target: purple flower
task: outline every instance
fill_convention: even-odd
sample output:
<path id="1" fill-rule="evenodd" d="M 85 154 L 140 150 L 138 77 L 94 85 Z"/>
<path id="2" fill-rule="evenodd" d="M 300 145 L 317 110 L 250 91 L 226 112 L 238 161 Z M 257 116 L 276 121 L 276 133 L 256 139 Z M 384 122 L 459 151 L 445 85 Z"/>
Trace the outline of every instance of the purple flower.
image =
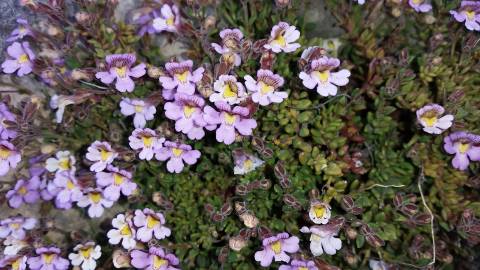
<path id="1" fill-rule="evenodd" d="M 6 140 L 14 138 L 17 136 L 17 132 L 15 130 L 8 128 L 6 121 L 12 122 L 16 122 L 16 118 L 14 114 L 11 113 L 5 103 L 1 102 L 0 103 L 0 139 L 2 140 Z"/>
<path id="2" fill-rule="evenodd" d="M 19 18 L 15 21 L 17 22 L 19 26 L 13 30 L 9 37 L 5 40 L 8 42 L 11 42 L 15 41 L 20 40 L 29 35 L 33 37 L 33 33 L 29 25 L 27 20 L 20 18 Z"/>
<path id="3" fill-rule="evenodd" d="M 195 84 L 201 80 L 203 76 L 204 69 L 205 68 L 201 67 L 192 72 L 193 62 L 190 60 L 180 62 L 170 62 L 165 64 L 166 71 L 169 76 L 160 76 L 159 80 L 162 85 L 164 89 L 163 93 L 163 97 L 167 100 L 173 100 L 175 92 L 191 95 L 195 94 Z"/>
<path id="4" fill-rule="evenodd" d="M 230 75 L 220 75 L 217 81 L 215 81 L 214 86 L 215 93 L 211 94 L 209 98 L 210 102 L 224 101 L 232 105 L 237 104 L 243 101 L 247 98 L 247 94 L 243 85 L 239 82 L 237 82 L 237 77 Z"/>
<path id="5" fill-rule="evenodd" d="M 267 44 L 264 45 L 264 48 L 272 51 L 276 53 L 280 53 L 282 51 L 288 53 L 295 51 L 302 46 L 298 43 L 293 43 L 298 40 L 300 36 L 300 32 L 296 28 L 295 26 L 291 26 L 285 22 L 280 22 L 272 28 L 270 37 Z"/>
<path id="6" fill-rule="evenodd" d="M 159 212 L 156 212 L 148 208 L 143 209 L 145 210 L 135 210 L 134 223 L 137 228 L 138 228 L 136 236 L 137 236 L 137 239 L 143 242 L 151 241 L 153 234 L 157 240 L 161 240 L 171 235 L 171 230 L 163 225 L 165 224 L 165 219 L 163 214 Z"/>
<path id="7" fill-rule="evenodd" d="M 156 112 L 156 108 L 152 105 L 145 101 L 140 99 L 123 98 L 120 104 L 121 109 L 121 113 L 126 116 L 134 115 L 134 124 L 135 128 L 144 128 L 147 120 L 152 120 Z"/>
<path id="8" fill-rule="evenodd" d="M 253 130 L 257 125 L 256 121 L 249 116 L 250 112 L 247 107 L 236 106 L 232 110 L 231 106 L 224 102 L 216 102 L 215 105 L 219 111 L 217 111 L 208 105 L 204 109 L 204 118 L 208 124 L 213 125 L 221 124 L 220 126 L 216 131 L 216 138 L 218 142 L 223 142 L 226 144 L 232 144 L 235 140 L 235 131 L 245 136 L 251 135 Z"/>
<path id="9" fill-rule="evenodd" d="M 134 20 L 134 24 L 139 26 L 139 29 L 137 35 L 141 37 L 145 35 L 146 33 L 149 34 L 154 34 L 159 32 L 153 27 L 153 20 L 158 17 L 159 17 L 159 12 L 158 10 L 154 10 L 152 11 L 147 13 L 141 16 Z"/>
<path id="10" fill-rule="evenodd" d="M 40 180 L 38 176 L 34 176 L 28 181 L 22 179 L 17 181 L 15 188 L 7 192 L 6 197 L 9 201 L 10 207 L 14 208 L 18 208 L 24 203 L 28 204 L 32 204 L 36 202 L 40 199 L 40 193 L 39 189 L 40 185 Z"/>
<path id="11" fill-rule="evenodd" d="M 27 269 L 26 267 L 27 257 L 24 255 L 13 255 L 9 256 L 5 256 L 4 258 L 0 259 L 0 268 L 2 269 L 15 270 L 23 270 Z"/>
<path id="12" fill-rule="evenodd" d="M 264 249 L 255 253 L 255 260 L 260 262 L 261 266 L 265 267 L 269 267 L 273 260 L 278 261 L 289 262 L 290 258 L 286 253 L 296 253 L 299 249 L 299 238 L 295 236 L 289 237 L 289 234 L 284 232 L 285 233 L 280 233 L 275 236 L 273 236 L 263 239 L 263 247 Z"/>
<path id="13" fill-rule="evenodd" d="M 165 140 L 165 138 L 160 138 L 154 130 L 147 128 L 143 129 L 135 129 L 129 137 L 129 143 L 130 147 L 134 150 L 140 150 L 139 157 L 142 160 L 150 160 L 153 158 L 154 152 L 162 147 L 162 144 Z"/>
<path id="14" fill-rule="evenodd" d="M 480 161 L 480 136 L 473 134 L 465 132 L 455 132 L 444 138 L 444 147 L 445 151 L 449 154 L 455 155 L 452 161 L 453 167 L 460 170 L 465 170 L 468 166 L 470 161 Z"/>
<path id="15" fill-rule="evenodd" d="M 252 101 L 259 104 L 263 106 L 269 105 L 271 103 L 280 103 L 288 97 L 288 93 L 281 91 L 275 91 L 279 88 L 284 85 L 284 79 L 280 75 L 276 74 L 269 70 L 261 69 L 257 71 L 257 80 L 254 80 L 249 74 L 244 77 L 246 86 L 249 91 L 253 92 L 252 97 Z"/>
<path id="16" fill-rule="evenodd" d="M 440 134 L 451 126 L 455 116 L 449 114 L 442 117 L 439 117 L 444 114 L 445 110 L 443 107 L 437 104 L 430 104 L 423 107 L 416 111 L 417 119 L 419 123 L 423 126 L 423 130 L 428 133 L 433 134 Z"/>
<path id="17" fill-rule="evenodd" d="M 29 258 L 27 262 L 31 270 L 64 270 L 68 269 L 70 262 L 66 259 L 60 256 L 61 252 L 59 248 L 55 247 L 41 247 L 34 250 L 38 256 Z"/>
<path id="18" fill-rule="evenodd" d="M 175 96 L 175 101 L 165 103 L 164 108 L 166 117 L 172 120 L 176 120 L 175 126 L 175 130 L 182 133 L 187 134 L 188 138 L 192 140 L 204 138 L 205 133 L 203 129 L 207 124 L 203 117 L 203 108 L 205 103 L 203 98 L 199 96 L 195 95 L 188 95 L 181 93 L 177 93 Z"/>
<path id="19" fill-rule="evenodd" d="M 152 25 L 154 29 L 158 32 L 166 31 L 169 32 L 177 32 L 180 26 L 180 13 L 178 7 L 175 5 L 164 4 L 161 8 L 160 12 L 160 16 L 157 17 L 153 20 Z"/>
<path id="20" fill-rule="evenodd" d="M 19 42 L 15 42 L 7 48 L 7 52 L 11 59 L 7 59 L 2 63 L 1 67 L 3 68 L 3 72 L 9 74 L 16 72 L 18 69 L 17 76 L 23 76 L 32 72 L 33 68 L 33 60 L 36 58 L 32 50 L 31 50 L 28 42 L 24 42 L 20 43 Z"/>
<path id="21" fill-rule="evenodd" d="M 221 54 L 224 61 L 228 63 L 233 62 L 234 66 L 240 66 L 241 62 L 241 57 L 239 53 L 241 50 L 242 41 L 244 37 L 243 33 L 238 29 L 224 29 L 220 32 L 220 36 L 222 39 L 222 44 L 220 45 L 216 43 L 211 43 L 211 45 L 217 53 Z"/>
<path id="22" fill-rule="evenodd" d="M 353 0 L 356 1 L 361 5 L 363 5 L 364 4 L 366 0 Z"/>
<path id="23" fill-rule="evenodd" d="M 326 56 L 321 56 L 321 57 L 312 61 L 309 68 L 309 71 L 307 72 L 302 71 L 299 76 L 303 81 L 303 85 L 309 89 L 313 89 L 317 86 L 317 91 L 320 95 L 325 96 L 333 95 L 331 96 L 337 95 L 337 86 L 344 86 L 348 83 L 349 79 L 348 79 L 351 74 L 349 70 L 343 69 L 337 72 L 330 72 L 335 68 L 339 67 L 340 63 L 339 59 L 335 58 L 330 58 Z"/>
<path id="24" fill-rule="evenodd" d="M 90 170 L 95 172 L 99 172 L 105 169 L 107 165 L 112 163 L 114 159 L 118 156 L 118 153 L 113 150 L 111 146 L 108 142 L 95 141 L 88 147 L 87 151 L 86 158 L 95 163 L 90 166 Z"/>
<path id="25" fill-rule="evenodd" d="M 96 181 L 98 186 L 104 188 L 103 192 L 103 196 L 107 199 L 111 201 L 117 201 L 119 198 L 121 193 L 126 196 L 130 195 L 135 191 L 137 187 L 136 183 L 132 182 L 132 174 L 125 170 L 121 170 L 118 168 L 108 164 L 107 169 L 108 172 L 96 172 Z"/>
<path id="26" fill-rule="evenodd" d="M 167 170 L 172 173 L 179 173 L 183 170 L 184 166 L 184 162 L 187 164 L 192 165 L 196 163 L 201 154 L 199 150 L 193 150 L 191 146 L 177 142 L 165 141 L 164 146 L 155 153 L 156 159 L 162 161 L 169 160 L 167 163 Z"/>
<path id="27" fill-rule="evenodd" d="M 60 189 L 53 184 L 53 180 L 49 180 L 46 175 L 43 175 L 41 179 L 40 187 L 39 187 L 42 200 L 47 201 L 49 201 L 56 197 Z"/>
<path id="28" fill-rule="evenodd" d="M 465 25 L 467 29 L 473 31 L 473 30 L 478 31 L 480 31 L 480 13 L 479 15 L 480 7 L 480 1 L 462 1 L 461 4 L 460 8 L 458 11 L 452 10 L 450 10 L 450 12 L 458 22 L 465 22 Z"/>
<path id="29" fill-rule="evenodd" d="M 179 270 L 175 266 L 179 265 L 179 261 L 177 257 L 173 254 L 166 254 L 164 250 L 160 247 L 150 247 L 148 252 L 143 251 L 139 250 L 133 250 L 130 255 L 131 255 L 131 265 L 137 269 L 154 270 Z"/>
<path id="30" fill-rule="evenodd" d="M 20 154 L 16 149 L 14 145 L 7 141 L 2 140 L 1 142 L 0 140 L 0 176 L 6 175 L 10 169 L 11 168 L 16 168 L 16 167 L 21 160 L 21 158 Z"/>
<path id="31" fill-rule="evenodd" d="M 77 203 L 78 206 L 82 208 L 88 207 L 88 213 L 89 217 L 93 218 L 102 216 L 103 212 L 104 212 L 104 208 L 110 208 L 114 202 L 105 198 L 103 195 L 103 190 L 99 188 L 88 188 L 85 192 L 83 196 Z"/>
<path id="32" fill-rule="evenodd" d="M 114 228 L 108 231 L 107 236 L 109 239 L 109 243 L 115 245 L 121 242 L 124 249 L 133 249 L 136 245 L 135 236 L 136 232 L 132 220 L 131 216 L 126 217 L 124 214 L 118 214 L 112 221 L 112 225 Z"/>
<path id="33" fill-rule="evenodd" d="M 424 3 L 427 1 L 425 0 L 409 0 L 409 5 L 417 12 L 423 12 L 421 13 L 429 12 L 431 9 L 432 11 L 432 5 L 428 3 Z"/>
<path id="34" fill-rule="evenodd" d="M 82 198 L 83 194 L 75 176 L 73 172 L 67 171 L 63 171 L 63 172 L 56 174 L 53 183 L 55 189 L 58 189 L 58 192 L 56 196 L 56 200 L 59 205 L 71 204 L 73 202 L 77 202 Z M 52 189 L 53 187 L 49 188 Z"/>
<path id="35" fill-rule="evenodd" d="M 132 92 L 135 86 L 134 81 L 129 77 L 139 78 L 146 74 L 146 65 L 142 63 L 134 67 L 132 67 L 136 60 L 136 56 L 133 54 L 115 54 L 111 55 L 106 55 L 107 71 L 97 72 L 96 74 L 96 78 L 101 80 L 104 84 L 110 84 L 116 79 L 115 87 L 118 91 L 123 92 Z"/>
<path id="36" fill-rule="evenodd" d="M 280 270 L 317 270 L 319 269 L 315 266 L 315 262 L 314 261 L 298 260 L 292 260 L 290 264 L 288 265 L 282 265 L 277 269 Z"/>
<path id="37" fill-rule="evenodd" d="M 29 230 L 33 229 L 36 225 L 37 221 L 35 218 L 25 218 L 22 216 L 14 216 L 16 217 L 11 217 L 4 219 L 0 221 L 0 238 L 6 238 L 11 236 L 15 239 L 21 240 L 25 238 L 26 234 L 25 230 Z"/>

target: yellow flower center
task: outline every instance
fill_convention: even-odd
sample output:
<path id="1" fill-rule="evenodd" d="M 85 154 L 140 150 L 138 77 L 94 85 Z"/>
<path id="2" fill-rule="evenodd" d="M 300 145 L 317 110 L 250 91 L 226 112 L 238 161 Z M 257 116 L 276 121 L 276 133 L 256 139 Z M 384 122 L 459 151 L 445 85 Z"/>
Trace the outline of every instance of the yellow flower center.
<path id="1" fill-rule="evenodd" d="M 11 151 L 5 148 L 1 147 L 0 148 L 0 159 L 7 159 L 10 155 Z"/>
<path id="2" fill-rule="evenodd" d="M 126 75 L 127 71 L 127 67 L 125 66 L 121 67 L 116 67 L 115 70 L 118 76 L 122 78 L 124 78 Z"/>
<path id="3" fill-rule="evenodd" d="M 322 218 L 325 215 L 326 209 L 324 206 L 314 206 L 313 208 L 313 212 L 314 212 L 316 217 L 318 218 Z"/>
<path id="4" fill-rule="evenodd" d="M 70 169 L 70 162 L 69 158 L 62 158 L 59 162 L 59 166 L 62 170 L 66 170 Z"/>
<path id="5" fill-rule="evenodd" d="M 185 72 L 179 74 L 175 74 L 175 75 L 177 79 L 178 80 L 182 83 L 186 83 L 187 82 L 187 78 L 189 74 L 189 73 L 188 69 L 187 71 L 183 71 Z"/>
<path id="6" fill-rule="evenodd" d="M 190 118 L 193 113 L 195 112 L 196 108 L 197 107 L 193 107 L 191 106 L 185 105 L 183 109 L 185 117 L 188 118 Z"/>
<path id="7" fill-rule="evenodd" d="M 160 222 L 159 220 L 154 217 L 153 217 L 150 215 L 148 215 L 146 220 L 146 224 L 148 229 L 151 229 L 157 226 Z"/>
<path id="8" fill-rule="evenodd" d="M 100 193 L 96 192 L 91 192 L 89 196 L 91 201 L 96 204 L 98 204 L 101 200 L 102 197 Z"/>
<path id="9" fill-rule="evenodd" d="M 18 63 L 21 64 L 25 63 L 29 61 L 29 58 L 27 54 L 22 54 L 18 59 Z"/>
<path id="10" fill-rule="evenodd" d="M 82 254 L 80 255 L 87 259 L 90 258 L 92 252 L 92 248 L 90 247 L 86 248 L 84 248 L 80 249 L 79 253 Z"/>
<path id="11" fill-rule="evenodd" d="M 282 35 L 278 35 L 272 42 L 272 44 L 275 44 L 280 46 L 281 47 L 285 47 L 286 45 L 286 41 L 284 36 Z"/>
<path id="12" fill-rule="evenodd" d="M 125 225 L 121 228 L 120 233 L 122 235 L 127 236 L 131 236 L 132 234 L 130 227 L 127 225 Z"/>
<path id="13" fill-rule="evenodd" d="M 136 113 L 140 113 L 143 112 L 143 106 L 137 105 L 135 107 L 135 111 Z"/>
<path id="14" fill-rule="evenodd" d="M 413 0 L 413 3 L 417 5 L 423 3 L 424 0 Z"/>
<path id="15" fill-rule="evenodd" d="M 236 87 L 229 86 L 231 85 L 227 83 L 224 88 L 223 97 L 226 98 L 230 98 L 235 97 L 237 96 L 237 92 L 236 90 L 238 89 L 231 89 Z M 236 91 L 233 91 L 234 90 Z"/>
<path id="16" fill-rule="evenodd" d="M 427 127 L 431 127 L 435 125 L 436 124 L 438 119 L 437 119 L 436 115 L 432 115 L 434 116 L 423 116 L 422 115 L 421 120 L 424 122 Z"/>
<path id="17" fill-rule="evenodd" d="M 27 190 L 23 185 L 18 191 L 18 193 L 22 194 L 20 195 L 25 195 L 28 191 Z"/>
<path id="18" fill-rule="evenodd" d="M 281 243 L 280 241 L 276 241 L 272 244 L 271 245 L 271 249 L 273 250 L 275 254 L 279 254 L 281 251 Z"/>
<path id="19" fill-rule="evenodd" d="M 230 115 L 232 114 L 225 113 L 224 115 L 224 119 L 227 124 L 229 125 L 233 125 L 236 119 L 236 116 L 234 115 Z"/>
<path id="20" fill-rule="evenodd" d="M 468 19 L 469 20 L 473 20 L 476 15 L 475 11 L 471 10 L 470 11 L 466 11 L 465 13 Z"/>
<path id="21" fill-rule="evenodd" d="M 153 265 L 154 269 L 161 269 L 159 268 L 167 264 L 167 260 L 164 260 L 164 259 L 160 257 L 155 255 L 153 258 Z"/>
<path id="22" fill-rule="evenodd" d="M 249 159 L 246 159 L 244 162 L 244 169 L 247 170 L 251 170 L 253 167 L 253 161 Z"/>
<path id="23" fill-rule="evenodd" d="M 178 148 L 174 148 L 173 147 L 172 152 L 174 155 L 174 156 L 179 157 L 183 152 L 183 150 Z"/>
<path id="24" fill-rule="evenodd" d="M 18 270 L 20 269 L 20 265 L 22 260 L 22 257 L 18 258 L 17 260 L 13 261 L 11 265 L 12 269 L 13 270 Z"/>
<path id="25" fill-rule="evenodd" d="M 124 177 L 121 175 L 116 173 L 115 172 L 113 176 L 114 180 L 114 185 L 120 186 L 124 181 Z"/>
<path id="26" fill-rule="evenodd" d="M 51 264 L 56 256 L 56 254 L 52 253 L 45 253 L 47 254 L 43 254 L 43 259 L 46 264 Z"/>
<path id="27" fill-rule="evenodd" d="M 144 146 L 149 147 L 151 147 L 153 143 L 153 137 L 142 137 L 142 139 Z"/>
<path id="28" fill-rule="evenodd" d="M 462 142 L 458 143 L 457 148 L 459 151 L 459 152 L 463 154 L 467 152 L 470 147 L 470 144 L 468 143 L 460 143 Z"/>
<path id="29" fill-rule="evenodd" d="M 20 224 L 18 223 L 13 223 L 9 224 L 10 228 L 15 229 L 13 230 L 18 229 L 20 228 Z"/>
<path id="30" fill-rule="evenodd" d="M 174 25 L 175 17 L 173 16 L 171 17 L 170 17 L 166 20 L 166 24 L 169 26 L 170 26 Z"/>
<path id="31" fill-rule="evenodd" d="M 299 267 L 298 270 L 308 270 L 308 268 L 304 267 Z"/>
<path id="32" fill-rule="evenodd" d="M 321 71 L 323 72 L 317 71 L 313 71 L 313 75 L 317 77 L 321 82 L 327 82 L 329 78 L 330 74 L 331 73 L 327 70 L 325 71 Z"/>
<path id="33" fill-rule="evenodd" d="M 26 28 L 22 26 L 18 28 L 20 34 L 22 34 L 26 32 Z"/>
<path id="34" fill-rule="evenodd" d="M 74 183 L 70 180 L 68 180 L 66 186 L 68 190 L 73 190 L 75 187 Z"/>
<path id="35" fill-rule="evenodd" d="M 103 149 L 100 150 L 101 161 L 107 161 L 111 154 L 111 153 Z"/>
<path id="36" fill-rule="evenodd" d="M 264 95 L 274 91 L 274 87 L 266 84 L 263 82 L 258 83 L 260 84 L 260 91 L 262 95 Z"/>

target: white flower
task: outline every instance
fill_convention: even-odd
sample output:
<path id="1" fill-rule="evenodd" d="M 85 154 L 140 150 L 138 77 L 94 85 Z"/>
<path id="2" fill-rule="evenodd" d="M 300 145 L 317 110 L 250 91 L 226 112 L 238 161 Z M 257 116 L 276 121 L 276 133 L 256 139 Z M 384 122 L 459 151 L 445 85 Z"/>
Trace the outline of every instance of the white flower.
<path id="1" fill-rule="evenodd" d="M 369 266 L 371 270 L 388 270 L 389 268 L 387 264 L 384 262 L 382 261 L 372 260 L 373 259 L 369 260 Z"/>
<path id="2" fill-rule="evenodd" d="M 331 216 L 331 208 L 328 204 L 324 203 L 315 200 L 311 202 L 309 212 L 309 216 L 312 221 L 316 224 L 327 224 Z"/>
<path id="3" fill-rule="evenodd" d="M 118 214 L 112 221 L 112 226 L 115 228 L 108 231 L 107 236 L 109 239 L 109 243 L 114 245 L 122 242 L 123 248 L 128 249 L 133 249 L 136 245 L 135 236 L 136 232 L 132 223 L 131 218 L 126 218 L 124 214 Z"/>
<path id="4" fill-rule="evenodd" d="M 55 95 L 51 97 L 50 103 L 50 107 L 53 109 L 57 109 L 56 114 L 56 123 L 61 123 L 63 119 L 64 110 L 67 105 L 70 105 L 75 103 L 74 101 L 68 98 L 68 96 L 62 96 Z"/>
<path id="5" fill-rule="evenodd" d="M 333 255 L 336 254 L 337 250 L 340 250 L 342 246 L 341 240 L 339 238 L 335 238 L 337 231 L 329 229 L 327 224 L 322 226 L 303 227 L 299 230 L 304 233 L 311 233 L 310 241 L 310 250 L 314 256 L 321 256 L 324 252 L 329 255 Z"/>
<path id="6" fill-rule="evenodd" d="M 7 256 L 13 256 L 18 254 L 18 252 L 24 248 L 29 246 L 29 245 L 25 240 L 17 239 L 11 236 L 7 237 L 3 243 L 3 244 L 5 247 L 3 253 Z"/>
<path id="7" fill-rule="evenodd" d="M 269 39 L 267 44 L 264 45 L 264 48 L 272 51 L 278 53 L 282 51 L 288 53 L 295 51 L 302 46 L 298 43 L 293 43 L 298 40 L 300 36 L 300 32 L 296 28 L 295 26 L 291 26 L 285 22 L 280 22 L 272 28 L 271 33 L 270 39 Z"/>
<path id="8" fill-rule="evenodd" d="M 81 266 L 81 270 L 94 270 L 96 267 L 96 260 L 101 257 L 101 247 L 93 242 L 89 242 L 84 245 L 80 244 L 74 247 L 74 252 L 69 254 L 68 258 L 70 259 L 73 266 Z"/>
<path id="9" fill-rule="evenodd" d="M 50 172 L 60 171 L 58 172 L 66 171 L 75 171 L 75 165 L 74 167 L 75 161 L 76 161 L 74 156 L 70 155 L 70 151 L 60 151 L 56 153 L 55 157 L 48 158 L 46 161 L 46 169 Z"/>
<path id="10" fill-rule="evenodd" d="M 255 170 L 257 167 L 261 166 L 264 162 L 264 161 L 255 156 L 247 154 L 242 151 L 234 151 L 234 164 L 235 162 L 234 173 L 236 175 L 243 175 Z"/>
<path id="11" fill-rule="evenodd" d="M 230 75 L 221 75 L 218 79 L 214 84 L 214 88 L 215 92 L 209 98 L 210 102 L 224 101 L 232 105 L 237 104 L 243 101 L 247 98 L 247 94 L 243 85 L 239 82 L 237 82 L 237 77 Z"/>
<path id="12" fill-rule="evenodd" d="M 88 213 L 89 217 L 93 218 L 102 216 L 103 212 L 104 212 L 104 208 L 110 208 L 114 202 L 109 200 L 104 197 L 101 189 L 93 189 L 91 188 L 86 190 L 85 194 L 83 196 L 77 203 L 78 206 L 82 208 L 88 207 Z"/>
<path id="13" fill-rule="evenodd" d="M 416 111 L 417 117 L 418 122 L 423 126 L 423 130 L 428 133 L 433 134 L 440 134 L 452 126 L 452 123 L 454 119 L 454 116 L 449 114 L 442 116 L 445 112 L 445 109 L 441 106 L 437 104 L 430 104 L 421 108 Z"/>

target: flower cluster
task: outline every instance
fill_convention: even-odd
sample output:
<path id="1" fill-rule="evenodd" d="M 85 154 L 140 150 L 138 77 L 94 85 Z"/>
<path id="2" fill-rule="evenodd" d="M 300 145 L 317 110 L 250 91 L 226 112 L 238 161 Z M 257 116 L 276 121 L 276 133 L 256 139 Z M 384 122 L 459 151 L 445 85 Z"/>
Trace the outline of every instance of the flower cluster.
<path id="1" fill-rule="evenodd" d="M 174 33 L 178 31 L 181 25 L 181 19 L 179 10 L 178 6 L 169 4 L 164 4 L 144 13 L 143 13 L 134 20 L 134 24 L 139 26 L 138 36 L 142 36 L 146 34 L 155 34 L 163 32 L 169 32 Z"/>
<path id="2" fill-rule="evenodd" d="M 171 230 L 165 226 L 166 221 L 164 215 L 149 208 L 141 210 L 137 210 L 133 213 L 119 214 L 112 220 L 112 224 L 113 228 L 107 234 L 110 244 L 116 245 L 121 243 L 122 247 L 129 250 L 131 259 L 130 264 L 137 269 L 166 269 L 171 270 L 178 269 L 173 266 L 179 265 L 179 261 L 174 254 L 167 254 L 163 248 L 159 246 L 152 246 L 146 251 L 142 250 L 141 246 L 138 242 L 147 243 L 152 240 L 162 240 L 171 235 Z"/>
<path id="3" fill-rule="evenodd" d="M 46 269 L 59 270 L 67 270 L 70 266 L 70 262 L 62 256 L 62 252 L 57 246 L 39 246 L 35 248 L 31 248 L 33 244 L 33 239 L 29 233 L 33 231 L 38 225 L 38 221 L 34 218 L 26 218 L 22 216 L 15 216 L 4 219 L 0 221 L 0 238 L 4 239 L 3 244 L 5 247 L 3 251 L 3 257 L 0 258 L 0 266 L 2 269 L 23 270 L 27 269 L 38 270 Z M 73 266 L 80 266 L 82 270 L 92 270 L 96 269 L 96 260 L 100 258 L 101 254 L 101 247 L 90 241 L 85 244 L 80 244 L 75 247 L 68 257 L 70 259 Z"/>
<path id="4" fill-rule="evenodd" d="M 0 176 L 6 175 L 12 168 L 16 168 L 21 161 L 21 157 L 20 153 L 14 145 L 11 140 L 17 137 L 17 132 L 9 126 L 8 122 L 15 123 L 17 117 L 12 113 L 10 111 L 5 103 L 0 102 Z"/>

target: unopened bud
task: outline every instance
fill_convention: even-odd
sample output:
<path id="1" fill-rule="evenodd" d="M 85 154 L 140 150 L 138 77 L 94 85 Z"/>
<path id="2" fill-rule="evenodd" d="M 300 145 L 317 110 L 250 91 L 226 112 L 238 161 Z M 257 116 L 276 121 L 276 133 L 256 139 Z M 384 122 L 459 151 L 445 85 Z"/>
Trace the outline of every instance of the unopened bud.
<path id="1" fill-rule="evenodd" d="M 147 68 L 147 73 L 150 78 L 158 79 L 161 76 L 165 75 L 165 74 L 164 70 L 160 68 L 155 66 L 149 65 Z"/>
<path id="2" fill-rule="evenodd" d="M 237 236 L 229 239 L 229 245 L 230 249 L 231 249 L 238 252 L 239 251 L 244 248 L 247 244 L 248 240 L 238 236 Z"/>
<path id="3" fill-rule="evenodd" d="M 112 261 L 115 268 L 127 268 L 131 267 L 130 262 L 130 257 L 128 253 L 128 252 L 125 251 L 120 249 L 115 249 L 112 255 Z"/>
<path id="4" fill-rule="evenodd" d="M 279 8 L 283 8 L 287 7 L 290 3 L 290 0 L 275 0 L 276 6 Z"/>
<path id="5" fill-rule="evenodd" d="M 75 15 L 75 19 L 76 19 L 78 23 L 83 24 L 89 21 L 91 17 L 88 13 L 84 12 L 77 12 Z"/>
<path id="6" fill-rule="evenodd" d="M 215 26 L 216 22 L 216 17 L 212 15 L 211 15 L 207 17 L 204 22 L 204 27 L 205 29 L 209 29 Z"/>
<path id="7" fill-rule="evenodd" d="M 257 226 L 259 222 L 258 218 L 248 211 L 247 211 L 240 215 L 239 216 L 239 217 L 243 222 L 245 226 L 249 228 L 253 228 Z"/>

